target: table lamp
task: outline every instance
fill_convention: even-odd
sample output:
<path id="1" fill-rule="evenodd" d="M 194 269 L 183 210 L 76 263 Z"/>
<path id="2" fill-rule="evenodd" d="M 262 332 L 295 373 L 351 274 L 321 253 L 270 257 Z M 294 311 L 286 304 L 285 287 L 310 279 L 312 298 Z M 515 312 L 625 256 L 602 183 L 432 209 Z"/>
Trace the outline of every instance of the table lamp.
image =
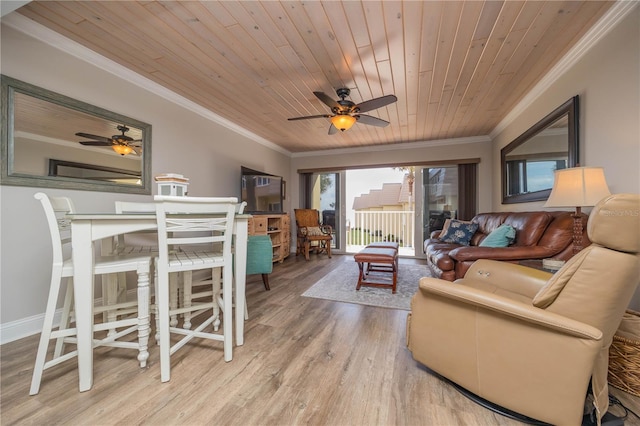
<path id="1" fill-rule="evenodd" d="M 573 217 L 574 221 L 573 232 L 573 253 L 575 254 L 582 250 L 582 239 L 583 227 L 581 213 L 581 208 L 594 206 L 603 198 L 610 195 L 602 167 L 575 167 L 555 170 L 554 183 L 551 193 L 544 207 L 575 207 L 576 211 Z"/>

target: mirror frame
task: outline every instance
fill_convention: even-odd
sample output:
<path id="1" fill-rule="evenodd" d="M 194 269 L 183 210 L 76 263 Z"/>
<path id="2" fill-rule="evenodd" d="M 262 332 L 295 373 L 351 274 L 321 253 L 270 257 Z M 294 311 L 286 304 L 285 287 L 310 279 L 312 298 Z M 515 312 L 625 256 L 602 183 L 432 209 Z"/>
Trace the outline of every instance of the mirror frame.
<path id="1" fill-rule="evenodd" d="M 578 118 L 579 96 L 576 95 L 557 108 L 534 125 L 510 143 L 501 149 L 501 166 L 502 204 L 522 203 L 547 200 L 551 192 L 551 188 L 533 192 L 508 195 L 507 190 L 507 164 L 506 159 L 508 154 L 537 135 L 566 114 L 568 117 L 568 127 L 567 148 L 568 156 L 567 167 L 569 168 L 578 166 L 579 150 L 579 127 Z"/>
<path id="2" fill-rule="evenodd" d="M 22 186 L 123 193 L 150 195 L 152 190 L 151 165 L 151 125 L 134 119 L 39 87 L 1 74 L 1 113 L 2 125 L 0 137 L 0 151 L 2 160 L 0 166 L 0 185 Z M 117 122 L 142 130 L 142 169 L 141 185 L 128 185 L 109 182 L 102 182 L 73 178 L 50 176 L 41 176 L 13 173 L 14 145 L 14 93 L 20 93 L 103 119 Z"/>

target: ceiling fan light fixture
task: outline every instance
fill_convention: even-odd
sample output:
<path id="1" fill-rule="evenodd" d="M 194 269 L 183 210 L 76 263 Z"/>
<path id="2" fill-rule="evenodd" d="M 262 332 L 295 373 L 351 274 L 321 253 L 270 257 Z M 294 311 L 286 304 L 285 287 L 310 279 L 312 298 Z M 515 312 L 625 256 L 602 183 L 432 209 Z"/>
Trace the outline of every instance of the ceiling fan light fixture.
<path id="1" fill-rule="evenodd" d="M 350 115 L 346 114 L 340 114 L 333 116 L 330 120 L 335 127 L 340 130 L 343 131 L 350 129 L 356 121 L 356 118 Z"/>
<path id="2" fill-rule="evenodd" d="M 115 152 L 123 156 L 128 154 L 132 152 L 133 150 L 130 146 L 126 145 L 122 145 L 116 144 L 118 145 L 113 145 L 112 148 Z"/>

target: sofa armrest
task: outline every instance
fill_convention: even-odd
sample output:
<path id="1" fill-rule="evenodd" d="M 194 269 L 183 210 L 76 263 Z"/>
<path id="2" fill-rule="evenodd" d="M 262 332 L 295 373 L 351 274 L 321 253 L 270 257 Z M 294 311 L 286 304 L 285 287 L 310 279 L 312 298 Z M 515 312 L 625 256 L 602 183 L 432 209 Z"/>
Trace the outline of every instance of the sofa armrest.
<path id="1" fill-rule="evenodd" d="M 433 239 L 438 239 L 442 232 L 442 230 L 434 230 L 436 231 L 432 231 L 429 236 Z"/>
<path id="2" fill-rule="evenodd" d="M 523 246 L 497 247 L 463 246 L 450 251 L 449 256 L 456 260 L 461 262 L 466 261 L 474 261 L 480 259 L 489 259 L 505 261 L 513 261 L 529 259 L 540 259 L 549 257 L 556 253 L 543 246 Z"/>
<path id="3" fill-rule="evenodd" d="M 593 340 L 597 341 L 602 339 L 602 332 L 594 327 L 527 304 L 460 284 L 451 284 L 450 282 L 429 277 L 425 277 L 420 279 L 419 288 L 421 295 L 433 294 L 457 302 L 493 311 L 505 316 L 521 320 L 553 331 L 583 339 Z M 421 297 L 417 293 L 415 297 Z"/>

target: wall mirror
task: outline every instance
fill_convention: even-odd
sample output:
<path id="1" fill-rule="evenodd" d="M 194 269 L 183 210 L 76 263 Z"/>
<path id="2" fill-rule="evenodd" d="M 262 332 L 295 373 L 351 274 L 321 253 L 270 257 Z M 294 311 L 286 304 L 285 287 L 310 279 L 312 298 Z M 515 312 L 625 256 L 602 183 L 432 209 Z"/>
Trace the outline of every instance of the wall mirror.
<path id="1" fill-rule="evenodd" d="M 14 185 L 142 194 L 151 194 L 151 125 L 47 90 L 6 76 L 1 75 L 2 117 L 1 149 L 2 157 L 0 181 L 2 185 Z"/>
<path id="2" fill-rule="evenodd" d="M 547 200 L 553 186 L 555 170 L 576 166 L 578 162 L 579 150 L 578 125 L 578 96 L 575 96 L 549 114 L 501 150 L 501 165 L 503 204 L 529 202 Z"/>

